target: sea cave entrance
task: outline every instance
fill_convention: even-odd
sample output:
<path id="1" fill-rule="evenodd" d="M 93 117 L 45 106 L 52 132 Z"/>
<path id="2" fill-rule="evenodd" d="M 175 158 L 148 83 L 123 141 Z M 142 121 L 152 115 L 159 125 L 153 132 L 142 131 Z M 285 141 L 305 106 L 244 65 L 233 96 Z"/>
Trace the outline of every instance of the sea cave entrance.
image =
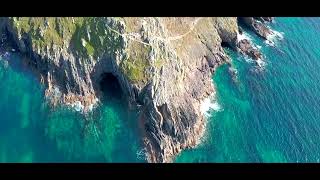
<path id="1" fill-rule="evenodd" d="M 120 83 L 119 82 L 116 76 L 115 76 L 111 73 L 103 73 L 101 76 L 99 84 L 101 92 L 102 92 L 104 99 L 110 99 L 119 101 L 120 100 L 123 98 L 123 94 Z"/>
<path id="2" fill-rule="evenodd" d="M 230 44 L 228 42 L 222 41 L 221 44 L 222 47 L 225 48 L 231 48 Z"/>

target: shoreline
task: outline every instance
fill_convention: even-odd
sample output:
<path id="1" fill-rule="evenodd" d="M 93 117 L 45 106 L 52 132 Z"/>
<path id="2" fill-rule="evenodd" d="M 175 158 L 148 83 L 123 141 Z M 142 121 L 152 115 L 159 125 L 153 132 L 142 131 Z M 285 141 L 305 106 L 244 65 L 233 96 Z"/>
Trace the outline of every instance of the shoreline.
<path id="1" fill-rule="evenodd" d="M 146 132 L 145 139 L 152 144 L 144 143 L 146 147 L 151 146 L 147 151 L 148 162 L 168 162 L 183 150 L 191 148 L 199 144 L 205 130 L 207 115 L 209 110 L 221 110 L 220 106 L 211 93 L 215 90 L 212 80 L 212 76 L 216 67 L 228 61 L 228 57 L 223 49 L 224 44 L 236 50 L 240 50 L 243 54 L 256 59 L 262 58 L 262 54 L 252 41 L 239 35 L 239 30 L 237 17 L 229 18 L 206 18 L 189 30 L 197 33 L 187 33 L 184 38 L 175 39 L 173 43 L 164 44 L 150 40 L 151 48 L 110 33 L 99 34 L 88 32 L 88 28 L 95 30 L 101 30 L 104 26 L 99 27 L 91 25 L 98 23 L 116 28 L 123 34 L 130 32 L 125 27 L 133 22 L 141 22 L 134 19 L 108 18 L 76 19 L 83 31 L 90 35 L 89 39 L 82 37 L 80 47 L 72 46 L 78 43 L 71 38 L 74 32 L 70 34 L 65 34 L 54 39 L 50 39 L 39 46 L 38 40 L 31 32 L 35 29 L 57 33 L 55 27 L 46 23 L 54 20 L 62 26 L 64 22 L 53 18 L 31 19 L 25 22 L 36 22 L 45 24 L 39 27 L 31 25 L 29 31 L 25 32 L 17 24 L 24 22 L 23 18 L 7 18 L 6 31 L 10 41 L 22 53 L 30 57 L 26 61 L 39 79 L 40 83 L 46 84 L 45 96 L 53 107 L 62 104 L 66 105 L 78 112 L 84 113 L 89 112 L 100 102 L 101 96 L 99 83 L 101 76 L 105 73 L 112 74 L 125 93 L 129 105 L 136 106 L 141 105 L 144 109 L 140 114 L 142 118 L 142 130 Z M 185 18 L 169 19 L 164 18 L 160 22 L 153 18 L 145 18 L 146 24 L 137 24 L 137 28 L 143 28 L 142 34 L 146 40 L 158 37 L 158 30 L 167 31 L 172 34 L 178 29 L 188 29 L 192 19 Z M 110 41 L 107 45 L 101 42 L 94 44 L 90 37 L 94 39 L 101 35 Z M 59 40 L 71 42 L 66 44 L 59 44 Z M 170 29 L 168 25 L 173 22 L 177 24 Z M 181 46 L 178 41 L 189 46 Z M 114 83 L 110 79 L 107 84 Z M 80 24 L 84 21 L 89 24 Z M 68 35 L 69 39 L 63 35 Z"/>

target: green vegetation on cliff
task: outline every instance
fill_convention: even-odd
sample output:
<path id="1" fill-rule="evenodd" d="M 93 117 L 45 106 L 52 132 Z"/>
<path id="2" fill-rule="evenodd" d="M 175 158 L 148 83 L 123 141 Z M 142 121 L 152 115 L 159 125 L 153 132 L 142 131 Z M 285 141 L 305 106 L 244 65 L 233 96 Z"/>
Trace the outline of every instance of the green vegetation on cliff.
<path id="1" fill-rule="evenodd" d="M 71 53 L 77 56 L 77 58 L 84 59 L 91 57 L 95 60 L 104 57 L 116 58 L 117 53 L 123 46 L 124 41 L 123 36 L 119 31 L 120 27 L 119 22 L 122 21 L 125 25 L 125 34 L 139 31 L 140 25 L 138 19 L 140 18 L 111 18 L 109 19 L 101 17 L 47 17 L 15 17 L 13 18 L 9 18 L 12 22 L 13 27 L 17 32 L 19 37 L 27 36 L 31 41 L 32 47 L 34 52 L 46 52 L 46 49 L 52 49 L 54 45 L 60 49 L 67 49 L 68 53 Z M 149 54 L 151 50 L 151 46 L 147 46 L 128 37 L 126 51 L 128 56 L 120 63 L 120 69 L 129 80 L 133 83 L 146 83 L 150 78 L 149 70 L 151 65 L 149 59 Z M 155 66 L 159 67 L 164 63 L 161 61 L 156 61 Z"/>
<path id="2" fill-rule="evenodd" d="M 83 56 L 85 55 L 90 56 L 100 56 L 104 54 L 111 54 L 115 52 L 119 48 L 121 44 L 121 40 L 118 35 L 106 28 L 105 23 L 106 25 L 105 18 L 81 17 L 72 18 L 70 17 L 51 17 L 47 18 L 41 17 L 22 17 L 18 18 L 11 18 L 14 26 L 19 34 L 22 35 L 26 33 L 30 36 L 32 43 L 33 48 L 41 49 L 47 47 L 51 48 L 53 44 L 57 46 L 62 48 L 63 46 L 67 47 L 70 45 L 73 47 L 70 49 Z"/>
<path id="3" fill-rule="evenodd" d="M 146 46 L 140 43 L 135 41 L 131 41 L 129 45 L 129 58 L 122 62 L 120 66 L 124 74 L 126 74 L 127 78 L 133 82 L 135 83 L 140 82 L 146 83 L 149 78 L 149 74 L 147 72 L 148 68 L 150 67 L 149 54 L 151 50 L 151 46 Z"/>
<path id="4" fill-rule="evenodd" d="M 30 36 L 32 43 L 33 47 L 41 49 L 45 47 L 52 47 L 53 43 L 59 47 L 62 47 L 64 43 L 70 41 L 70 37 L 74 34 L 76 27 L 83 23 L 84 18 L 66 18 L 68 17 L 61 18 L 47 17 L 49 18 L 41 17 L 22 17 L 18 18 L 12 18 L 14 27 L 20 35 L 27 34 Z"/>
<path id="5" fill-rule="evenodd" d="M 75 47 L 76 51 L 85 55 L 89 55 L 97 57 L 104 55 L 114 55 L 117 50 L 121 48 L 121 37 L 117 34 L 112 31 L 106 26 L 106 22 L 104 18 L 85 18 L 84 23 L 80 26 L 78 26 L 72 38 L 71 42 Z"/>

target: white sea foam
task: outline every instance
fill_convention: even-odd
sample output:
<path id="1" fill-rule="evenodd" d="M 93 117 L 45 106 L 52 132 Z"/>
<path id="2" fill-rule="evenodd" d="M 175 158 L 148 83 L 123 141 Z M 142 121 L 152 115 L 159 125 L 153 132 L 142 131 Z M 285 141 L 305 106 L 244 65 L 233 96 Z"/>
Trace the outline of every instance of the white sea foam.
<path id="1" fill-rule="evenodd" d="M 256 64 L 257 66 L 260 70 L 264 69 L 267 64 L 266 61 L 262 60 L 265 58 L 263 56 L 261 59 L 255 60 L 248 56 L 243 56 L 244 60 L 248 63 Z"/>
<path id="2" fill-rule="evenodd" d="M 260 68 L 264 68 L 266 64 L 266 62 L 260 59 L 259 58 L 256 62 L 257 64 Z"/>
<path id="3" fill-rule="evenodd" d="M 244 39 L 246 39 L 250 41 L 251 41 L 251 39 L 249 35 L 247 33 L 243 32 L 244 33 L 240 34 L 238 32 L 237 37 L 237 41 L 239 42 Z"/>
<path id="4" fill-rule="evenodd" d="M 86 112 L 90 112 L 91 111 L 96 107 L 98 106 L 98 102 L 99 102 L 98 98 L 95 98 L 94 102 L 88 106 L 86 110 L 85 109 L 84 105 L 79 101 L 75 101 L 74 103 L 66 103 L 66 105 L 79 112 L 85 110 Z"/>
<path id="5" fill-rule="evenodd" d="M 276 37 L 280 39 L 281 41 L 284 37 L 284 32 L 280 32 L 275 30 L 272 30 Z"/>
<path id="6" fill-rule="evenodd" d="M 249 63 L 254 63 L 256 61 L 254 60 L 248 56 L 246 54 L 244 57 L 243 55 L 244 60 Z"/>
<path id="7" fill-rule="evenodd" d="M 200 109 L 201 113 L 205 114 L 206 116 L 210 116 L 209 111 L 212 110 L 217 111 L 221 111 L 222 109 L 220 105 L 217 101 L 218 100 L 213 99 L 214 96 L 211 96 L 203 100 L 200 106 Z"/>
<path id="8" fill-rule="evenodd" d="M 97 98 L 96 97 L 93 103 L 94 104 L 89 105 L 89 106 L 88 110 L 91 111 L 96 107 L 97 107 L 99 103 L 99 99 Z"/>
<path id="9" fill-rule="evenodd" d="M 63 95 L 62 94 L 59 89 L 58 87 L 54 87 L 53 93 L 54 92 L 53 94 L 55 98 L 59 98 Z"/>
<path id="10" fill-rule="evenodd" d="M 93 110 L 93 104 L 91 104 L 88 106 L 88 110 L 91 111 Z"/>
<path id="11" fill-rule="evenodd" d="M 265 40 L 265 43 L 270 46 L 275 47 L 275 43 L 274 42 L 269 40 Z"/>
<path id="12" fill-rule="evenodd" d="M 280 40 L 284 39 L 284 34 L 285 33 L 274 30 L 271 30 L 272 33 L 271 34 L 267 36 L 267 40 L 265 40 L 266 44 L 270 46 L 275 47 L 277 42 Z"/>
<path id="13" fill-rule="evenodd" d="M 77 111 L 80 111 L 84 109 L 84 107 L 81 103 L 80 101 L 77 101 L 74 103 L 70 105 Z"/>

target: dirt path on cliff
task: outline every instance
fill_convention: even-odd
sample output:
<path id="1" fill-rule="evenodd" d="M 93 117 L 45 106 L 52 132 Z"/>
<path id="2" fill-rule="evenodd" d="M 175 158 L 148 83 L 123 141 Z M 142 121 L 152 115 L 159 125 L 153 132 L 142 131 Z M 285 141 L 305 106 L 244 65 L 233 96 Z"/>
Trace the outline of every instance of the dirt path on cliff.
<path id="1" fill-rule="evenodd" d="M 183 34 L 177 35 L 178 36 L 169 37 L 165 38 L 156 36 L 154 38 L 160 41 L 161 41 L 165 42 L 178 40 L 186 36 L 192 32 L 193 31 L 200 20 L 204 18 L 202 17 L 198 17 L 200 18 L 195 19 L 192 24 L 191 27 L 188 31 Z M 147 43 L 137 39 L 136 38 L 133 34 L 125 33 L 120 33 L 120 32 L 115 30 L 109 26 L 107 25 L 106 25 L 111 31 L 125 38 L 127 38 L 137 42 L 141 43 L 145 45 L 151 46 L 151 44 Z"/>
<path id="2" fill-rule="evenodd" d="M 197 18 L 192 24 L 191 28 L 185 33 L 181 35 L 178 35 L 173 37 L 169 37 L 168 36 L 167 41 L 172 41 L 180 39 L 184 37 L 190 33 L 194 30 L 196 25 L 198 24 L 199 20 L 203 19 L 203 17 L 199 17 L 201 18 Z"/>

